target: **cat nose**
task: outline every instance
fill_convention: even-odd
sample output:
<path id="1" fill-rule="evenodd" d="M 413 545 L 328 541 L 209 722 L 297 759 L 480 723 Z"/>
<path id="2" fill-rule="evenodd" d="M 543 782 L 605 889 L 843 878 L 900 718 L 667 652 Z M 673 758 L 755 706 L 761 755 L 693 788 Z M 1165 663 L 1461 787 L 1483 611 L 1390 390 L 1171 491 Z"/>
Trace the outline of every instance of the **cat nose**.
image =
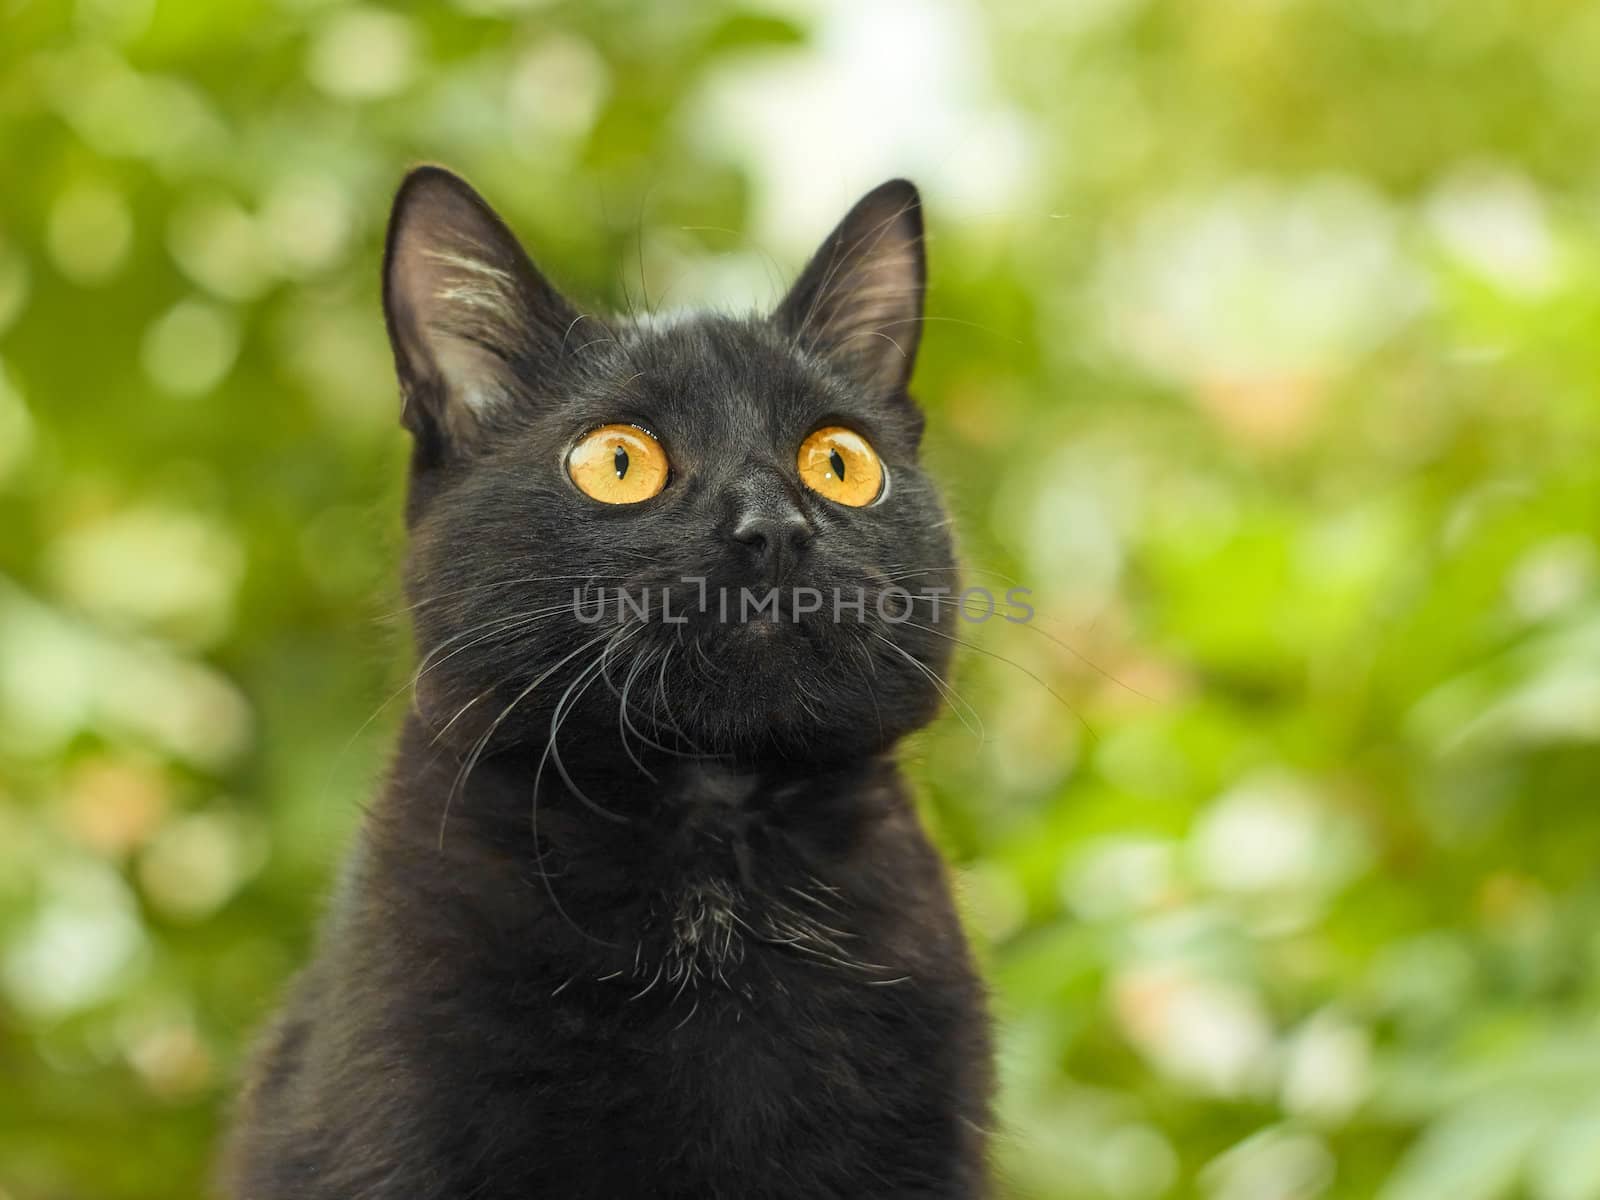
<path id="1" fill-rule="evenodd" d="M 781 579 L 798 559 L 813 536 L 813 531 L 802 513 L 790 506 L 765 507 L 737 514 L 728 535 L 771 580 Z"/>
<path id="2" fill-rule="evenodd" d="M 766 554 L 787 546 L 797 546 L 810 538 L 809 526 L 799 513 L 777 515 L 767 514 L 752 514 L 741 519 L 730 532 L 734 540 L 749 547 L 758 554 Z"/>

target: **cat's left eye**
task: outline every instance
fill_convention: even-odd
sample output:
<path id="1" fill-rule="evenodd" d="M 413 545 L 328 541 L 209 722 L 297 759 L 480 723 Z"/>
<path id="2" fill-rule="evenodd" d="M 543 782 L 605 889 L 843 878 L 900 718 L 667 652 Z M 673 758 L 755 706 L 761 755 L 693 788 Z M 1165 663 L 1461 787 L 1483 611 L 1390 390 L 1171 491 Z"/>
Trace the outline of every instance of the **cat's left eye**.
<path id="1" fill-rule="evenodd" d="M 634 504 L 660 494 L 667 481 L 670 467 L 665 451 L 657 440 L 643 429 L 627 424 L 610 424 L 591 431 L 580 440 L 568 454 L 567 470 L 575 485 L 590 497 L 608 504 Z"/>
<path id="2" fill-rule="evenodd" d="M 815 431 L 804 440 L 798 452 L 797 468 L 802 481 L 808 488 L 838 503 L 853 507 L 862 507 L 875 501 L 883 491 L 885 469 L 875 450 L 863 436 L 844 426 L 830 426 Z"/>

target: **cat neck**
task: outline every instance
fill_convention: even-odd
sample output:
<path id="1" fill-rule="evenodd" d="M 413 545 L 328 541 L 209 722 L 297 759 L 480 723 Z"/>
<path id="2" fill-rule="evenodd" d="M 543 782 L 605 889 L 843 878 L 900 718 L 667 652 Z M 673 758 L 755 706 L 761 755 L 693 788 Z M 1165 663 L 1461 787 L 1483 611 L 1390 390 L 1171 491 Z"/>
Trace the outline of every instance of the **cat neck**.
<path id="1" fill-rule="evenodd" d="M 475 758 L 468 752 L 438 746 L 425 726 L 413 714 L 403 728 L 388 787 L 378 807 L 384 825 L 444 851 L 453 841 L 517 856 L 584 850 L 626 858 L 632 853 L 702 852 L 715 845 L 739 847 L 760 831 L 826 854 L 856 835 L 862 827 L 905 805 L 905 790 L 889 751 L 827 763 L 774 756 L 743 758 L 673 754 L 635 746 L 631 755 L 614 739 L 563 740 L 561 762 L 555 763 L 544 745 L 514 746 Z"/>
<path id="2" fill-rule="evenodd" d="M 836 790 L 855 781 L 870 781 L 895 770 L 892 748 L 827 757 L 801 756 L 769 750 L 735 754 L 681 752 L 632 738 L 625 741 L 613 730 L 587 735 L 564 728 L 557 747 L 540 737 L 483 751 L 474 745 L 444 744 L 413 711 L 401 727 L 394 774 L 429 789 L 437 786 L 443 773 L 454 795 L 487 798 L 508 790 L 520 790 L 522 802 L 531 801 L 536 785 L 541 803 L 559 806 L 600 791 L 621 807 L 620 815 L 633 815 L 655 803 L 684 802 L 713 805 L 733 805 L 779 794 L 798 794 L 808 787 Z"/>
<path id="3" fill-rule="evenodd" d="M 566 776 L 539 767 L 543 751 L 511 749 L 468 765 L 459 755 L 431 746 L 427 730 L 413 718 L 403 733 L 388 786 L 368 816 L 363 843 L 364 875 L 384 897 L 383 912 L 398 904 L 456 913 L 459 921 L 537 940 L 561 957 L 605 962 L 609 946 L 639 944 L 639 929 L 657 926 L 662 915 L 725 910 L 758 925 L 802 895 L 815 904 L 878 906 L 887 844 L 920 829 L 895 764 L 887 754 L 835 764 L 680 758 L 596 761 L 574 745 Z M 676 944 L 668 930 L 659 952 Z"/>

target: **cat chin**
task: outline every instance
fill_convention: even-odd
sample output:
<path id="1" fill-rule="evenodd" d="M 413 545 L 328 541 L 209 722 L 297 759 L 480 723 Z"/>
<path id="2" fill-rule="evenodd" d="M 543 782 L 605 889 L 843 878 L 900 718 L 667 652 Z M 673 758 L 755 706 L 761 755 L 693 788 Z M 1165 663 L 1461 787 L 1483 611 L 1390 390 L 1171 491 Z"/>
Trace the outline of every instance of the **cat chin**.
<path id="1" fill-rule="evenodd" d="M 898 652 L 886 644 L 896 631 L 834 623 L 828 613 L 723 622 L 704 620 L 659 626 L 619 645 L 600 677 L 598 649 L 560 667 L 561 658 L 593 636 L 594 625 L 549 632 L 555 648 L 511 671 L 502 659 L 444 655 L 419 681 L 415 696 L 416 711 L 436 744 L 464 757 L 510 750 L 542 750 L 557 723 L 565 741 L 621 738 L 621 692 L 628 693 L 629 740 L 720 755 L 825 761 L 879 752 L 934 718 L 941 698 L 931 673 L 942 673 L 941 646 L 914 645 Z M 434 640 L 448 641 L 449 632 L 439 631 Z"/>

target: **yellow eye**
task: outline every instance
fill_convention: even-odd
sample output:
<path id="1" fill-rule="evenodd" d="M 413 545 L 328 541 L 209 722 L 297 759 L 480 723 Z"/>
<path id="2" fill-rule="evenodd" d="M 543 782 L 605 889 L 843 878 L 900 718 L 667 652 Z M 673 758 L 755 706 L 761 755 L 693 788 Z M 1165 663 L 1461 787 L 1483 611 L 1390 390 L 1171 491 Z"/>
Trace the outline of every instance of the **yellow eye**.
<path id="1" fill-rule="evenodd" d="M 864 437 L 845 427 L 833 426 L 817 430 L 806 438 L 799 449 L 798 466 L 800 477 L 807 487 L 836 502 L 855 507 L 865 506 L 878 498 L 883 488 L 884 472 L 880 459 Z"/>
<path id="2" fill-rule="evenodd" d="M 611 504 L 633 504 L 657 495 L 664 488 L 669 472 L 669 463 L 664 450 L 654 437 L 638 427 L 622 424 L 610 424 L 594 430 L 581 439 L 569 454 L 567 464 L 569 475 L 578 488 L 594 499 Z"/>

